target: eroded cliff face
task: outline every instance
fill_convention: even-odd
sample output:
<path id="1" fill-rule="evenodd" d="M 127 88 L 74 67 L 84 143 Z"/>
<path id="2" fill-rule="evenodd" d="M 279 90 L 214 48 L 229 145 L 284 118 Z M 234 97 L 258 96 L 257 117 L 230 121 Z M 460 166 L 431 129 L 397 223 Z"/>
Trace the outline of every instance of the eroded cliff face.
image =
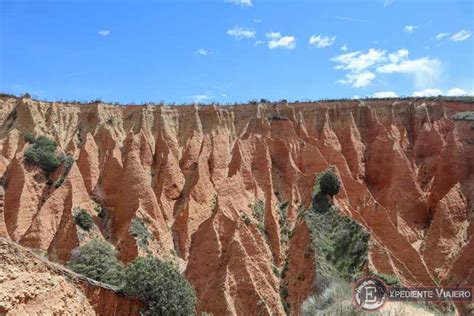
<path id="1" fill-rule="evenodd" d="M 314 255 L 311 251 L 308 228 L 298 215 L 310 206 L 315 174 L 334 165 L 344 185 L 336 200 L 342 211 L 364 225 L 371 234 L 369 265 L 376 272 L 395 275 L 406 285 L 415 286 L 454 285 L 474 285 L 473 259 L 474 121 L 452 121 L 450 116 L 460 111 L 474 111 L 474 104 L 426 101 L 362 101 L 226 106 L 185 107 L 50 103 L 6 97 L 0 100 L 0 174 L 4 180 L 3 210 L 0 214 L 0 234 L 28 247 L 47 252 L 54 261 L 66 262 L 74 248 L 93 237 L 104 238 L 116 246 L 122 261 L 127 262 L 149 251 L 162 258 L 178 263 L 197 292 L 198 310 L 221 314 L 285 314 L 284 305 L 296 315 L 303 300 L 312 292 L 315 273 Z M 61 167 L 48 180 L 39 169 L 24 163 L 22 154 L 27 146 L 23 137 L 28 132 L 37 135 L 47 135 L 56 141 L 64 153 L 72 155 L 76 160 L 61 186 L 50 185 L 61 176 Z M 73 212 L 79 207 L 88 210 L 97 226 L 87 234 L 74 224 Z M 129 231 L 134 218 L 141 219 L 151 234 L 146 249 Z M 97 204 L 106 209 L 105 215 L 94 212 Z"/>
<path id="2" fill-rule="evenodd" d="M 141 302 L 116 294 L 112 289 L 105 285 L 76 274 L 58 265 L 54 264 L 5 238 L 0 238 L 0 313 L 11 315 L 139 315 L 139 311 L 142 306 Z"/>

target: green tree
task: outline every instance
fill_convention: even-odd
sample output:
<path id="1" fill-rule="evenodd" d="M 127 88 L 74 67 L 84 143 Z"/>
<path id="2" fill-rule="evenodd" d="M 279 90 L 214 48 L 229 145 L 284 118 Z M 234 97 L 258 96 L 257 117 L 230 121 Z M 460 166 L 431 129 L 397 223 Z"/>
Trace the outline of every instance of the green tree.
<path id="1" fill-rule="evenodd" d="M 116 257 L 117 253 L 113 246 L 106 242 L 98 239 L 94 239 L 82 246 L 73 250 L 71 259 L 68 263 L 69 268 L 74 271 L 85 276 L 101 282 L 116 286 L 120 286 L 123 278 L 123 266 Z"/>
<path id="2" fill-rule="evenodd" d="M 124 292 L 129 295 L 138 298 L 148 305 L 144 314 L 151 315 L 193 315 L 195 311 L 196 298 L 195 291 L 187 280 L 170 264 L 151 256 L 136 258 L 125 270 Z"/>
<path id="3" fill-rule="evenodd" d="M 336 174 L 333 170 L 334 169 L 328 169 L 320 174 L 318 177 L 318 181 L 320 190 L 321 193 L 326 194 L 332 196 L 336 195 L 339 191 L 341 186 L 341 182 Z"/>

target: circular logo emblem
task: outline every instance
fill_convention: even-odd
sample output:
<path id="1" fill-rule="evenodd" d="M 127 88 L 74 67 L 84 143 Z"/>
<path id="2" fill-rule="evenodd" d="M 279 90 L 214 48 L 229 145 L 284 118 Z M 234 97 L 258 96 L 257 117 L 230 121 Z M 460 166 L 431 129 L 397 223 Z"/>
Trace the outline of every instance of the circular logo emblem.
<path id="1" fill-rule="evenodd" d="M 357 307 L 363 310 L 368 311 L 373 311 L 378 309 L 383 306 L 387 299 L 387 289 L 383 281 L 373 276 L 369 276 L 358 280 L 355 285 L 353 292 L 353 299 Z"/>

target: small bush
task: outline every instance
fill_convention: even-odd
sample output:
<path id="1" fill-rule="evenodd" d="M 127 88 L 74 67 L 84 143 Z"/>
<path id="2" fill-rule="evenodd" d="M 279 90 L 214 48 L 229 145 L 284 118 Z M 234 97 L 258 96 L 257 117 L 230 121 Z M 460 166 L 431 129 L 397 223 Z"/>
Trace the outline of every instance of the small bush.
<path id="1" fill-rule="evenodd" d="M 24 156 L 26 162 L 39 166 L 46 174 L 49 174 L 55 170 L 59 166 L 61 162 L 59 157 L 56 152 L 57 146 L 55 142 L 44 136 L 40 136 L 33 140 L 30 136 L 28 139 L 34 142 L 26 149 Z"/>
<path id="2" fill-rule="evenodd" d="M 79 209 L 74 216 L 75 222 L 78 226 L 82 228 L 83 230 L 88 231 L 94 226 L 94 222 L 90 214 L 84 209 Z"/>
<path id="3" fill-rule="evenodd" d="M 317 180 L 319 184 L 319 188 L 321 193 L 331 195 L 329 196 L 333 196 L 335 195 L 339 192 L 341 184 L 340 180 L 336 174 L 332 169 L 328 169 L 320 174 L 319 175 Z"/>
<path id="4" fill-rule="evenodd" d="M 60 154 L 59 159 L 64 165 L 62 175 L 60 176 L 58 180 L 54 182 L 54 184 L 55 188 L 59 188 L 63 183 L 70 170 L 71 169 L 74 162 L 74 160 L 73 156 L 69 155 L 65 156 Z"/>
<path id="5" fill-rule="evenodd" d="M 188 281 L 172 266 L 168 263 L 163 262 L 152 256 L 146 257 L 139 257 L 129 265 L 125 270 L 124 285 L 123 289 L 125 293 L 141 300 L 147 305 L 145 312 L 146 315 L 191 315 L 195 314 L 196 295 L 194 290 Z"/>
<path id="6" fill-rule="evenodd" d="M 27 143 L 32 144 L 36 141 L 36 139 L 34 135 L 30 133 L 28 133 L 24 135 L 24 139 Z"/>
<path id="7" fill-rule="evenodd" d="M 54 183 L 55 188 L 59 188 L 63 183 L 65 179 L 65 177 L 64 176 L 60 176 L 60 178 L 56 181 Z"/>
<path id="8" fill-rule="evenodd" d="M 123 267 L 117 258 L 117 252 L 113 247 L 113 246 L 104 241 L 96 239 L 94 239 L 82 246 L 73 250 L 71 260 L 67 263 L 70 269 L 89 278 L 115 286 L 121 285 L 123 277 Z"/>
<path id="9" fill-rule="evenodd" d="M 131 223 L 130 230 L 129 229 L 130 234 L 138 239 L 138 245 L 145 249 L 148 247 L 148 239 L 152 237 L 151 233 L 150 233 L 142 219 L 136 217 L 132 219 Z"/>

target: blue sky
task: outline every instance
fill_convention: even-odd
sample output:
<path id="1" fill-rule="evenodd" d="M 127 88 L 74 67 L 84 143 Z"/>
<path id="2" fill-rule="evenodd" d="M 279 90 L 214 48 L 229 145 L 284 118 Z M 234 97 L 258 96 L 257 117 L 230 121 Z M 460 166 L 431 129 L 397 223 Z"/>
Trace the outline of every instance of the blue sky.
<path id="1" fill-rule="evenodd" d="M 58 1 L 17 1 L 0 0 L 0 91 L 17 94 L 28 92 L 38 98 L 50 100 L 90 100 L 99 98 L 106 101 L 131 102 L 160 101 L 182 103 L 197 102 L 242 102 L 259 98 L 296 100 L 366 96 L 451 95 L 474 94 L 474 1 L 416 1 L 410 0 L 336 1 L 221 0 L 207 1 Z"/>

